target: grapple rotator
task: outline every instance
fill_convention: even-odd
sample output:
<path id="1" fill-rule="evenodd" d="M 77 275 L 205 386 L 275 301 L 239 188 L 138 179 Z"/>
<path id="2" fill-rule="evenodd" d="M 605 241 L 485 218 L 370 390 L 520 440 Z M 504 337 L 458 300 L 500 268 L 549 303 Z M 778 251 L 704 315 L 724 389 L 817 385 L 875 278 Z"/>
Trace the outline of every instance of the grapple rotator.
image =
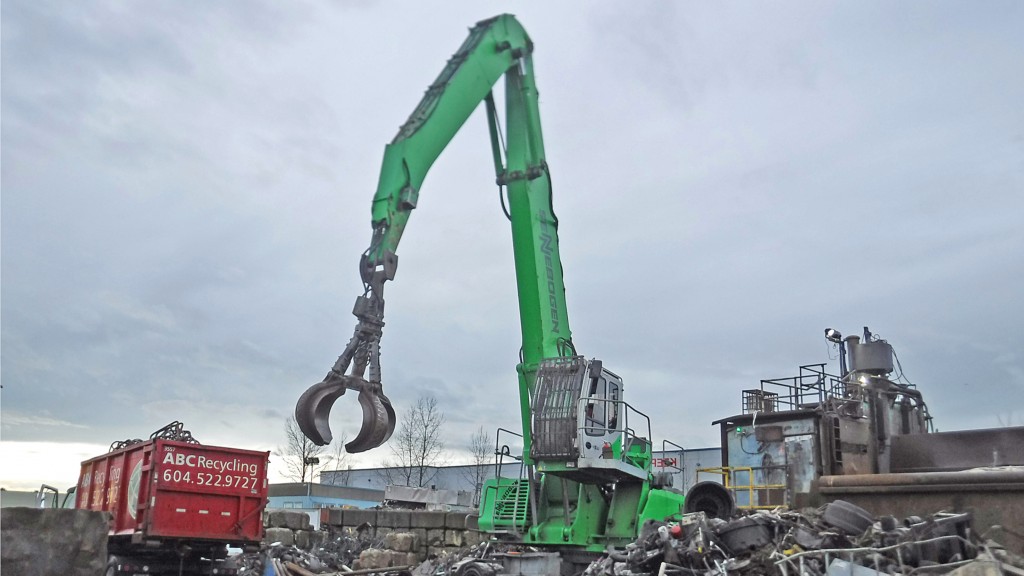
<path id="1" fill-rule="evenodd" d="M 380 375 L 380 341 L 383 325 L 384 301 L 382 295 L 383 281 L 393 279 L 398 257 L 391 253 L 386 253 L 382 264 L 373 264 L 367 252 L 362 258 L 360 266 L 366 292 L 356 300 L 353 313 L 358 320 L 354 335 L 325 378 L 305 391 L 296 402 L 295 420 L 305 436 L 318 445 L 327 445 L 333 440 L 329 419 L 334 402 L 349 390 L 357 391 L 362 413 L 361 429 L 355 438 L 344 446 L 349 453 L 359 453 L 378 447 L 388 440 L 394 431 L 396 423 L 396 414 L 389 399 L 383 392 Z"/>

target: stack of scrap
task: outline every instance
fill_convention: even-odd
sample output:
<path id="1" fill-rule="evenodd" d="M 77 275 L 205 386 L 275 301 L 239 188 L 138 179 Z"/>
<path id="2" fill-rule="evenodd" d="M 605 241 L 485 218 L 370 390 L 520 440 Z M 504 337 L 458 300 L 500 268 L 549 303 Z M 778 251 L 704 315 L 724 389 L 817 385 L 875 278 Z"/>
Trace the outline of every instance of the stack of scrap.
<path id="1" fill-rule="evenodd" d="M 1024 576 L 1024 559 L 1009 553 L 993 542 L 983 540 L 974 532 L 970 515 L 939 513 L 927 518 L 911 517 L 900 520 L 891 516 L 875 518 L 863 509 L 838 499 L 820 508 L 801 511 L 760 511 L 726 520 L 710 518 L 701 512 L 684 515 L 679 522 L 648 522 L 642 528 L 640 538 L 623 549 L 611 549 L 586 569 L 585 576 L 696 575 L 708 576 L 776 574 L 780 575 L 863 576 L 881 574 L 953 574 L 960 576 L 983 574 Z"/>
<path id="2" fill-rule="evenodd" d="M 304 550 L 294 545 L 281 542 L 266 543 L 260 552 L 238 555 L 231 558 L 240 575 L 247 576 L 257 576 L 272 575 L 286 576 L 293 575 L 300 576 L 306 573 L 320 574 L 351 573 L 353 566 L 364 550 L 381 548 L 384 540 L 368 537 L 366 531 L 332 531 L 329 536 L 323 538 L 323 544 L 311 550 Z"/>
<path id="3" fill-rule="evenodd" d="M 411 551 L 414 533 L 389 533 L 383 538 L 371 538 L 367 529 L 333 531 L 322 546 L 309 551 L 279 542 L 266 544 L 260 552 L 233 556 L 225 567 L 237 569 L 240 576 L 331 576 L 338 575 L 355 576 L 371 574 L 412 574 L 416 576 L 428 576 L 459 573 L 463 566 L 473 562 L 478 575 L 483 571 L 494 574 L 500 569 L 500 565 L 491 563 L 486 559 L 496 550 L 491 543 L 484 543 L 431 556 L 421 563 Z"/>

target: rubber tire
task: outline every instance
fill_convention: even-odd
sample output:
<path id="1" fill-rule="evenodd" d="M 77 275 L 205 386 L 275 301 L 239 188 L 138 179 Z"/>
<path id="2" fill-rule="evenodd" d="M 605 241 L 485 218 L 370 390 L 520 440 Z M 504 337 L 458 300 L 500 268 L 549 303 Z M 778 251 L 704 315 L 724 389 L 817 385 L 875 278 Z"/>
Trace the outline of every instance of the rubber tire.
<path id="1" fill-rule="evenodd" d="M 822 517 L 822 521 L 852 536 L 861 536 L 874 524 L 874 517 L 868 512 L 862 508 L 844 500 L 836 500 L 827 505 Z"/>
<path id="2" fill-rule="evenodd" d="M 703 512 L 710 518 L 728 519 L 734 514 L 736 506 L 732 496 L 722 485 L 714 482 L 706 481 L 695 484 L 687 493 L 684 502 L 684 513 Z"/>

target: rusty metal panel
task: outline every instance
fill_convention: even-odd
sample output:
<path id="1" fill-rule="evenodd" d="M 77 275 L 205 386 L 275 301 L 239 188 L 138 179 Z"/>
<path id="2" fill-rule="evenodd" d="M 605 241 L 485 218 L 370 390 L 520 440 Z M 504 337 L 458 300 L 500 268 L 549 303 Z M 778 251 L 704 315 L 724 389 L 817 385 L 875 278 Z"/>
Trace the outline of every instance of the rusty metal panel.
<path id="1" fill-rule="evenodd" d="M 816 413 L 792 412 L 760 416 L 755 420 L 751 418 L 734 423 L 722 423 L 727 467 L 752 469 L 750 473 L 738 472 L 734 482 L 739 484 L 781 487 L 757 489 L 753 491 L 735 490 L 736 505 L 741 507 L 788 504 L 793 493 L 808 493 L 819 468 L 817 448 Z"/>
<path id="2" fill-rule="evenodd" d="M 897 435 L 891 439 L 891 472 L 920 472 L 962 470 L 971 468 L 991 466 L 1024 465 L 1024 427 L 971 430 L 925 434 Z"/>
<path id="3" fill-rule="evenodd" d="M 808 434 L 786 438 L 785 443 L 786 458 L 788 477 L 786 482 L 788 491 L 793 494 L 810 492 L 814 480 L 817 476 L 817 468 L 814 449 L 815 439 L 814 435 Z"/>
<path id="4" fill-rule="evenodd" d="M 839 449 L 841 456 L 843 474 L 863 474 L 875 472 L 873 452 L 872 448 L 873 440 L 870 420 L 863 418 L 855 418 L 839 417 Z"/>

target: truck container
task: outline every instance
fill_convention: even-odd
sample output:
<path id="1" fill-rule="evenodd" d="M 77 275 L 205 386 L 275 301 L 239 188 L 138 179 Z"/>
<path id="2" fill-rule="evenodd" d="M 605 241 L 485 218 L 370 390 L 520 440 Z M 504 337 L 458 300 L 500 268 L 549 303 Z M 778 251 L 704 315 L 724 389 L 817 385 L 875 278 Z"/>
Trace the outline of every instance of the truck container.
<path id="1" fill-rule="evenodd" d="M 77 507 L 111 513 L 108 547 L 111 559 L 107 575 L 168 572 L 176 574 L 229 574 L 233 572 L 219 565 L 230 547 L 244 548 L 258 546 L 263 534 L 262 514 L 267 502 L 267 469 L 269 453 L 157 438 L 129 445 L 83 462 L 77 488 Z"/>

